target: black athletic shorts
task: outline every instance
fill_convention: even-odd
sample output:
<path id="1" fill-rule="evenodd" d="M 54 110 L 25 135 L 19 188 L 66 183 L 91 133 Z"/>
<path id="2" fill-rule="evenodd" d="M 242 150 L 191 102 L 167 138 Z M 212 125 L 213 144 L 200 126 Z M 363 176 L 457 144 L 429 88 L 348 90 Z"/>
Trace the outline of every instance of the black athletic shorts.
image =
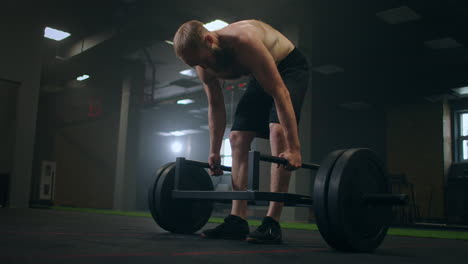
<path id="1" fill-rule="evenodd" d="M 247 89 L 239 101 L 235 114 L 233 125 L 230 131 L 255 131 L 257 137 L 269 139 L 269 123 L 280 123 L 277 113 L 273 98 L 265 92 L 255 78 L 251 77 L 249 81 Z M 289 91 L 297 122 L 299 122 L 302 103 L 309 83 L 309 68 L 307 58 L 296 47 L 292 52 L 278 64 L 277 68 L 286 86 Z"/>

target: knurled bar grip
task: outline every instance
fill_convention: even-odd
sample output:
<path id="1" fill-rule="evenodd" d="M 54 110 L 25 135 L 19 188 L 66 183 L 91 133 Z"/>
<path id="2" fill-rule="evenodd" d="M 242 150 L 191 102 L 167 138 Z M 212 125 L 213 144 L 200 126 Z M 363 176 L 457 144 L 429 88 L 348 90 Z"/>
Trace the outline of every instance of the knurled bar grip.
<path id="1" fill-rule="evenodd" d="M 211 168 L 211 166 L 207 163 L 202 162 L 198 161 L 189 160 L 185 160 L 185 161 L 187 165 L 191 165 L 204 168 Z M 222 165 L 218 165 L 219 168 L 224 171 L 231 171 L 231 167 L 226 166 Z"/>
<path id="2" fill-rule="evenodd" d="M 289 164 L 287 160 L 283 158 L 269 155 L 261 154 L 260 155 L 260 160 L 274 163 L 283 165 L 287 165 Z M 311 163 L 302 163 L 301 167 L 303 168 L 312 169 L 316 170 L 319 169 L 320 165 Z"/>

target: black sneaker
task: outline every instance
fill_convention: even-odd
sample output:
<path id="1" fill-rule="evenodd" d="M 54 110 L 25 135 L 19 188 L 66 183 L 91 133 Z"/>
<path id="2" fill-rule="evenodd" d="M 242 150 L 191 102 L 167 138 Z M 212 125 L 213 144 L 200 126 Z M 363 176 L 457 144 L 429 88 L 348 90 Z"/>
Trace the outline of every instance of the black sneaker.
<path id="1" fill-rule="evenodd" d="M 277 221 L 270 217 L 265 217 L 263 220 L 261 225 L 253 232 L 249 234 L 246 240 L 250 243 L 265 244 L 282 244 L 282 234 L 280 226 Z"/>
<path id="2" fill-rule="evenodd" d="M 224 222 L 213 229 L 204 230 L 200 235 L 205 238 L 220 239 L 225 239 L 244 240 L 249 233 L 249 227 L 247 221 L 238 216 L 232 215 L 228 215 L 224 220 Z"/>

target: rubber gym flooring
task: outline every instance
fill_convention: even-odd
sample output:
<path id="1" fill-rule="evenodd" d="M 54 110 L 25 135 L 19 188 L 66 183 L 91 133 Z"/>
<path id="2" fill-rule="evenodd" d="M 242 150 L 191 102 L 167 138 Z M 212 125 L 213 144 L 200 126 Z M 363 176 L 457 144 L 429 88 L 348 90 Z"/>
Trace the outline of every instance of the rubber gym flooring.
<path id="1" fill-rule="evenodd" d="M 284 245 L 255 245 L 241 241 L 219 240 L 209 240 L 201 238 L 198 234 L 190 235 L 177 235 L 161 230 L 151 218 L 131 216 L 109 215 L 99 213 L 38 209 L 24 209 L 0 208 L 0 264 L 19 263 L 87 263 L 152 263 L 254 263 L 258 264 L 283 263 L 365 263 L 379 264 L 390 263 L 468 263 L 468 240 L 411 237 L 388 235 L 382 245 L 373 254 L 361 254 L 343 253 L 332 250 L 325 244 L 318 231 L 290 229 L 283 229 Z M 209 222 L 204 228 L 216 225 Z"/>

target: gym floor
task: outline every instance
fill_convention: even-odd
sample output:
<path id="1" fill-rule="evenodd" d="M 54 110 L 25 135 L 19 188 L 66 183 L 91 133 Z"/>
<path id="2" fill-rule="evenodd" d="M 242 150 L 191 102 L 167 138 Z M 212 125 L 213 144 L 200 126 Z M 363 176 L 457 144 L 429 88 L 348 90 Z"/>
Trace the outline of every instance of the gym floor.
<path id="1" fill-rule="evenodd" d="M 89 212 L 59 211 L 61 210 L 0 208 L 0 263 L 68 263 L 114 263 L 238 263 L 361 263 L 465 263 L 468 258 L 468 241 L 464 240 L 409 237 L 388 235 L 382 245 L 372 254 L 353 254 L 334 251 L 325 244 L 318 231 L 283 229 L 285 243 L 281 245 L 255 245 L 240 241 L 202 239 L 198 234 L 190 235 L 180 235 L 172 234 L 160 229 L 151 218 L 143 217 L 111 215 Z M 215 226 L 210 222 L 206 227 Z"/>

